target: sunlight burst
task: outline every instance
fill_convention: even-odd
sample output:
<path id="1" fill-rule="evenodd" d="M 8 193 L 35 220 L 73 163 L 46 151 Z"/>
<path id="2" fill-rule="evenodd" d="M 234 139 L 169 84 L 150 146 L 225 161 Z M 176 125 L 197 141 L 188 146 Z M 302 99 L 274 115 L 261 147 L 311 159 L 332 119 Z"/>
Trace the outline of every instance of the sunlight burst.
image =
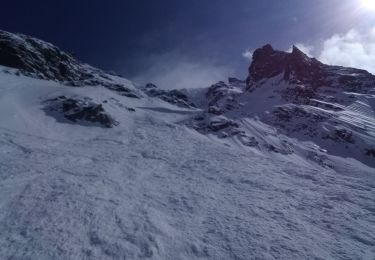
<path id="1" fill-rule="evenodd" d="M 363 7 L 365 7 L 367 9 L 374 10 L 375 12 L 375 0 L 361 0 L 362 2 Z"/>

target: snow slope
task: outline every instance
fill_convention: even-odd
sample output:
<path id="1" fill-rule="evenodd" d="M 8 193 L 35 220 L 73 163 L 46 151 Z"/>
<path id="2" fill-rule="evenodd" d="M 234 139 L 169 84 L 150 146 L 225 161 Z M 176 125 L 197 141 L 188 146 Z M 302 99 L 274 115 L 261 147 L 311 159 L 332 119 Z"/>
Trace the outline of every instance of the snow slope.
<path id="1" fill-rule="evenodd" d="M 127 80 L 80 62 L 51 44 L 28 36 L 0 31 L 0 64 L 8 67 L 0 67 L 0 259 L 243 259 L 375 259 L 375 94 L 374 90 L 375 76 L 360 70 L 325 65 L 308 57 L 296 48 L 289 54 L 274 50 L 270 44 L 256 50 L 247 82 L 231 78 L 205 89 L 165 91 L 152 84 L 137 87 Z"/>
<path id="2" fill-rule="evenodd" d="M 375 259 L 375 170 L 353 159 L 331 157 L 334 167 L 326 167 L 297 153 L 286 155 L 244 146 L 232 141 L 218 139 L 215 135 L 203 135 L 181 123 L 203 112 L 199 109 L 173 106 L 157 98 L 147 97 L 136 99 L 120 95 L 104 87 L 75 88 L 63 86 L 58 83 L 5 73 L 2 67 L 0 76 L 0 259 L 219 259 Z M 85 97 L 102 104 L 106 111 L 119 122 L 118 126 L 111 128 L 60 122 L 43 111 L 43 101 L 63 95 L 70 97 Z M 262 135 L 268 143 L 279 136 L 260 121 L 248 118 L 250 133 Z"/>

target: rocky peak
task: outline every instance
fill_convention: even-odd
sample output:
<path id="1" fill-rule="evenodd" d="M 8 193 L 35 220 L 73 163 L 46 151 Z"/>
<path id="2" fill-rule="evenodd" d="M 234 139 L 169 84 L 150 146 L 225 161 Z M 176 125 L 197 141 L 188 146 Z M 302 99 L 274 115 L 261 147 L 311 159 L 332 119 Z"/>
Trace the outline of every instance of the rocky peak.
<path id="1" fill-rule="evenodd" d="M 294 56 L 299 57 L 304 57 L 302 58 L 309 57 L 297 47 L 294 44 L 292 47 L 292 53 L 290 53 Z"/>
<path id="2" fill-rule="evenodd" d="M 263 79 L 271 78 L 283 73 L 284 73 L 284 79 L 289 81 L 305 83 L 314 87 L 322 85 L 325 77 L 324 69 L 324 65 L 314 58 L 309 57 L 294 45 L 291 53 L 276 50 L 275 51 L 271 45 L 267 44 L 254 52 L 253 61 L 249 69 L 249 73 L 248 84 L 255 83 Z"/>
<path id="3" fill-rule="evenodd" d="M 307 84 L 313 87 L 318 87 L 324 84 L 326 80 L 327 74 L 325 71 L 325 65 L 320 62 L 314 58 L 309 57 L 295 46 L 293 46 L 292 53 L 288 55 L 285 73 L 284 78 L 287 80 L 293 80 L 298 81 L 302 83 Z"/>
<path id="4" fill-rule="evenodd" d="M 81 64 L 70 55 L 70 54 L 60 51 L 57 47 L 50 44 L 26 35 L 9 33 L 5 31 L 0 31 L 0 65 L 15 68 L 20 70 L 25 74 L 45 79 L 61 81 L 76 81 L 85 77 L 85 73 L 77 68 Z"/>
<path id="5" fill-rule="evenodd" d="M 122 95 L 130 97 L 140 97 L 135 91 L 130 89 L 124 85 L 114 81 L 112 76 L 115 76 L 81 62 L 68 53 L 62 51 L 57 47 L 51 44 L 35 38 L 21 34 L 15 34 L 0 30 L 0 65 L 17 69 L 24 75 L 36 78 L 57 81 L 69 86 L 93 86 L 100 85 L 117 92 Z"/>
<path id="6" fill-rule="evenodd" d="M 256 82 L 266 78 L 271 78 L 283 72 L 285 67 L 286 59 L 286 53 L 274 50 L 270 44 L 268 44 L 256 50 L 253 55 L 253 61 L 249 69 L 249 80 Z"/>

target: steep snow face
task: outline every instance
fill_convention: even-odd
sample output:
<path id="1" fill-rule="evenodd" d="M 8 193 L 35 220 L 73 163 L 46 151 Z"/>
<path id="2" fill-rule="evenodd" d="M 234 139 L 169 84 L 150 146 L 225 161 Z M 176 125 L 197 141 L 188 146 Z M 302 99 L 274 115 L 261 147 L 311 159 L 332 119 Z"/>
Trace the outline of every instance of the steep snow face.
<path id="1" fill-rule="evenodd" d="M 329 85 L 314 87 L 290 70 L 291 77 L 285 78 L 284 70 L 270 77 L 250 81 L 251 85 L 233 78 L 204 89 L 165 91 L 150 85 L 137 89 L 127 80 L 106 74 L 111 79 L 94 85 L 79 80 L 81 87 L 67 87 L 65 82 L 56 78 L 51 81 L 27 77 L 21 68 L 0 67 L 0 259 L 245 259 L 373 259 L 375 255 L 375 224 L 374 110 L 373 78 L 357 70 L 326 66 Z M 130 91 L 114 91 L 108 84 L 123 86 Z"/>

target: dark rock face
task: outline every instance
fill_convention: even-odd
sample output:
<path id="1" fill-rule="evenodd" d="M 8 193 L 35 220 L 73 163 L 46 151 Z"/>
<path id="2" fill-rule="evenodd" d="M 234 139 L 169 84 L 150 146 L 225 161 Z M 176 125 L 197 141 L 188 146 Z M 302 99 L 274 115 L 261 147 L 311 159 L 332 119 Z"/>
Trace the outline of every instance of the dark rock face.
<path id="1" fill-rule="evenodd" d="M 209 121 L 208 127 L 210 130 L 216 132 L 224 129 L 229 127 L 233 127 L 238 128 L 239 126 L 238 124 L 231 120 L 228 120 L 224 118 L 217 118 L 213 120 L 212 119 L 210 123 Z"/>
<path id="2" fill-rule="evenodd" d="M 249 75 L 246 82 L 249 90 L 260 82 L 274 77 L 278 75 L 282 75 L 282 79 L 286 81 L 291 85 L 298 86 L 303 86 L 303 88 L 290 88 L 294 91 L 297 91 L 299 96 L 303 95 L 306 98 L 314 97 L 316 90 L 321 87 L 325 87 L 342 88 L 348 91 L 354 91 L 362 93 L 368 93 L 372 88 L 375 81 L 375 77 L 366 71 L 352 68 L 347 68 L 336 66 L 325 65 L 314 58 L 310 58 L 295 46 L 293 48 L 292 53 L 274 50 L 272 46 L 268 44 L 255 51 L 253 55 L 253 61 L 249 69 Z"/>
<path id="3" fill-rule="evenodd" d="M 92 124 L 96 124 L 108 128 L 118 125 L 118 123 L 109 115 L 105 111 L 102 104 L 97 104 L 92 102 L 88 99 L 83 99 L 68 98 L 64 96 L 60 96 L 60 97 L 48 100 L 45 103 L 44 111 L 49 115 L 55 117 L 57 121 L 75 123 L 85 125 Z"/>
<path id="4" fill-rule="evenodd" d="M 265 46 L 255 51 L 253 55 L 253 61 L 249 69 L 248 85 L 252 81 L 257 82 L 263 79 L 266 79 L 274 77 L 284 72 L 284 80 L 306 83 L 312 86 L 317 87 L 323 85 L 325 82 L 326 74 L 324 69 L 326 65 L 323 64 L 314 58 L 310 58 L 296 47 L 294 45 L 292 53 L 290 53 L 274 50 L 271 45 L 265 45 Z"/>
<path id="5" fill-rule="evenodd" d="M 336 142 L 340 142 L 349 143 L 353 144 L 355 142 L 353 138 L 353 134 L 351 131 L 344 129 L 338 129 L 334 131 L 332 135 L 327 136 L 327 138 L 329 138 Z"/>
<path id="6" fill-rule="evenodd" d="M 326 81 L 327 74 L 325 70 L 325 65 L 320 62 L 314 58 L 309 57 L 297 48 L 298 47 L 293 46 L 293 50 L 291 54 L 287 56 L 287 61 L 284 79 L 289 80 L 295 80 L 295 81 L 307 84 L 313 87 L 319 87 L 325 85 Z"/>
<path id="7" fill-rule="evenodd" d="M 224 111 L 220 108 L 216 106 L 209 106 L 207 110 L 207 111 L 209 114 L 220 115 L 224 113 Z"/>
<path id="8" fill-rule="evenodd" d="M 249 69 L 249 74 L 248 83 L 251 79 L 252 81 L 257 82 L 263 79 L 271 78 L 280 74 L 285 70 L 285 66 L 287 62 L 287 54 L 283 52 L 274 50 L 272 46 L 268 44 L 259 49 L 256 50 L 253 55 L 253 61 Z"/>
<path id="9" fill-rule="evenodd" d="M 41 78 L 62 81 L 76 81 L 89 76 L 82 72 L 77 70 L 78 62 L 70 55 L 62 52 L 56 47 L 52 45 L 33 38 L 21 35 L 14 35 L 0 30 L 0 64 L 2 65 L 19 69 L 26 73 L 32 73 L 36 74 Z"/>
<path id="10" fill-rule="evenodd" d="M 375 158 L 375 149 L 368 149 L 367 148 L 366 153 L 367 156 Z"/>
<path id="11" fill-rule="evenodd" d="M 240 94 L 232 84 L 227 84 L 221 81 L 217 83 L 210 86 L 206 94 L 206 97 L 208 101 L 209 112 L 215 114 L 220 114 L 226 111 L 228 111 L 238 107 L 238 103 L 236 101 L 236 97 Z M 236 84 L 240 84 L 240 81 L 236 81 Z"/>
<path id="12" fill-rule="evenodd" d="M 166 90 L 160 89 L 155 85 L 151 83 L 149 83 L 144 87 L 142 89 L 147 95 L 151 97 L 155 97 L 159 98 L 164 101 L 177 106 L 187 108 L 193 108 L 196 106 L 191 102 L 190 102 L 187 95 L 186 95 L 182 92 L 178 90 Z"/>
<path id="13" fill-rule="evenodd" d="M 359 69 L 349 68 L 334 66 L 329 66 L 328 70 L 331 76 L 336 75 L 335 83 L 345 90 L 350 91 L 362 93 L 366 93 L 373 88 L 375 80 L 375 76 L 364 70 Z M 337 75 L 337 70 L 339 70 L 341 74 Z"/>
<path id="14" fill-rule="evenodd" d="M 206 96 L 209 102 L 208 104 L 211 106 L 216 104 L 219 100 L 225 97 L 228 93 L 228 91 L 231 87 L 225 83 L 221 81 L 211 86 L 208 90 L 206 94 Z"/>
<path id="15" fill-rule="evenodd" d="M 121 84 L 114 82 L 109 74 L 88 65 L 80 62 L 71 55 L 62 51 L 52 44 L 27 36 L 20 34 L 13 34 L 0 30 L 0 65 L 18 69 L 24 75 L 42 79 L 57 81 L 69 86 L 93 86 L 100 85 L 117 92 L 122 95 L 130 97 L 138 97 L 138 94 Z"/>

